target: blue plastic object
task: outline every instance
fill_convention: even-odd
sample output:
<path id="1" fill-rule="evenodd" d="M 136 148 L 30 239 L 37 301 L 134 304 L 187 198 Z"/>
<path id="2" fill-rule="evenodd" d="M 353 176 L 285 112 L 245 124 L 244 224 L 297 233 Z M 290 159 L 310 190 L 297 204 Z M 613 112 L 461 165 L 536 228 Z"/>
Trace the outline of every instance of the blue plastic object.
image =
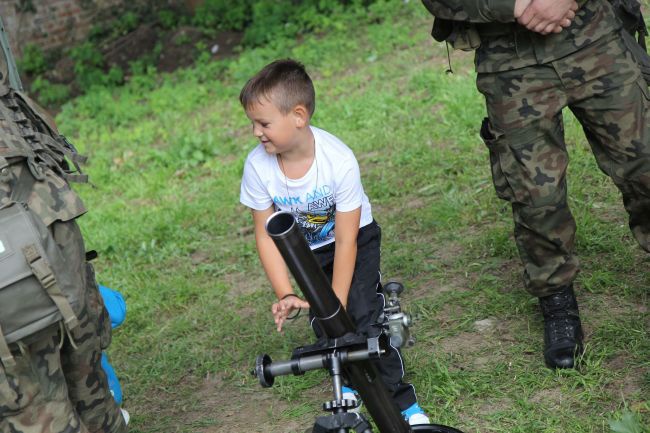
<path id="1" fill-rule="evenodd" d="M 122 295 L 118 292 L 103 285 L 99 285 L 99 290 L 102 297 L 110 319 L 112 328 L 115 328 L 124 322 L 126 315 L 126 304 Z M 107 377 L 110 391 L 119 406 L 122 402 L 122 392 L 119 380 L 112 366 L 109 361 L 106 353 L 102 351 L 101 364 L 103 369 Z"/>
<path id="2" fill-rule="evenodd" d="M 118 292 L 103 285 L 99 285 L 99 290 L 109 315 L 111 322 L 112 328 L 119 326 L 125 320 L 126 314 L 126 304 L 122 295 Z"/>
<path id="3" fill-rule="evenodd" d="M 102 367 L 106 374 L 110 391 L 118 405 L 121 405 L 122 401 L 122 393 L 121 386 L 118 379 L 116 374 L 111 364 L 109 363 L 108 358 L 105 352 L 102 352 L 101 363 Z"/>

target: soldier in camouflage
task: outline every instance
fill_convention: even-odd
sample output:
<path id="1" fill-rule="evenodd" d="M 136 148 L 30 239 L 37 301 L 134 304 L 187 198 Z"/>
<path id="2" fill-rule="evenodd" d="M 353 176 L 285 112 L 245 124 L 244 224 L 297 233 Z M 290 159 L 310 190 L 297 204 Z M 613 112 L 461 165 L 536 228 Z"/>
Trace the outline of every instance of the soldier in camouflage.
<path id="1" fill-rule="evenodd" d="M 14 362 L 0 362 L 0 431 L 16 433 L 122 433 L 128 430 L 119 408 L 110 394 L 105 374 L 101 366 L 101 351 L 110 344 L 110 324 L 95 281 L 92 265 L 87 262 L 83 239 L 75 219 L 84 213 L 85 209 L 80 199 L 69 187 L 67 180 L 71 179 L 65 157 L 76 160 L 75 152 L 35 104 L 21 92 L 15 75 L 10 78 L 13 63 L 5 38 L 1 38 L 2 46 L 0 53 L 0 207 L 11 199 L 12 192 L 26 176 L 31 176 L 33 185 L 26 194 L 28 206 L 48 227 L 63 254 L 79 294 L 80 305 L 75 313 L 80 325 L 68 331 L 57 323 L 8 346 Z"/>
<path id="2" fill-rule="evenodd" d="M 583 349 L 583 336 L 573 285 L 579 266 L 574 250 L 576 225 L 568 205 L 566 172 L 568 161 L 561 110 L 567 106 L 580 122 L 601 170 L 610 176 L 621 192 L 632 232 L 643 249 L 650 252 L 650 93 L 638 66 L 621 34 L 621 24 L 607 0 L 583 0 L 579 4 L 569 0 L 422 0 L 428 10 L 458 33 L 459 24 L 467 31 L 464 37 L 455 37 L 456 42 L 481 40 L 479 44 L 459 48 L 476 48 L 477 89 L 485 96 L 488 116 L 482 124 L 481 133 L 489 151 L 493 180 L 498 197 L 511 203 L 515 225 L 514 234 L 524 269 L 525 286 L 530 293 L 539 298 L 545 325 L 544 360 L 550 368 L 573 368 Z"/>

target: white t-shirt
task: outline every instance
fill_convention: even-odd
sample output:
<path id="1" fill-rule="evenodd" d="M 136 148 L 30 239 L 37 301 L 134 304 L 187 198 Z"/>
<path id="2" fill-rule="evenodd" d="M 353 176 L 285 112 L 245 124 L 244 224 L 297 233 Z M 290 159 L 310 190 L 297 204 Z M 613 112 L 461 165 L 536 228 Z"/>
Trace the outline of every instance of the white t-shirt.
<path id="1" fill-rule="evenodd" d="M 250 152 L 245 163 L 239 202 L 255 210 L 264 210 L 273 205 L 277 211 L 287 211 L 293 214 L 311 248 L 315 249 L 330 243 L 334 242 L 335 211 L 347 212 L 361 207 L 360 228 L 372 222 L 371 206 L 361 183 L 359 167 L 356 159 L 351 149 L 335 136 L 321 129 L 311 126 L 315 141 L 316 156 L 314 162 L 305 175 L 299 179 L 286 178 L 279 165 L 276 155 L 268 154 L 261 143 Z"/>

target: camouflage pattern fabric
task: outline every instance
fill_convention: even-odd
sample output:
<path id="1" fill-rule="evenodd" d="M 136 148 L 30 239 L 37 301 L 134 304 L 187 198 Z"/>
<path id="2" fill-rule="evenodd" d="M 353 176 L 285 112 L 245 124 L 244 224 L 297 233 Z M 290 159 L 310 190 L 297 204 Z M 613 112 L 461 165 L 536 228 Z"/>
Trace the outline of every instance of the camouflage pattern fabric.
<path id="1" fill-rule="evenodd" d="M 477 86 L 486 99 L 489 117 L 484 123 L 481 133 L 489 149 L 494 184 L 499 197 L 512 203 L 516 241 L 525 269 L 524 275 L 527 288 L 534 296 L 544 296 L 555 293 L 559 287 L 572 282 L 578 270 L 578 261 L 573 252 L 576 226 L 568 206 L 566 173 L 568 158 L 563 134 L 562 109 L 568 106 L 581 123 L 599 166 L 615 183 L 622 193 L 632 232 L 642 247 L 650 253 L 650 93 L 635 61 L 618 34 L 614 34 L 566 57 L 544 65 L 527 67 L 504 72 L 478 74 Z"/>
<path id="2" fill-rule="evenodd" d="M 85 432 L 89 431 L 81 422 L 68 396 L 65 376 L 61 366 L 61 359 L 59 346 L 61 339 L 59 327 L 42 330 L 31 344 L 23 346 L 24 354 L 14 353 L 16 365 L 9 368 L 0 367 L 0 431 L 5 432 L 36 433 L 47 431 L 62 433 Z"/>
<path id="3" fill-rule="evenodd" d="M 42 432 L 63 433 L 83 432 L 96 433 L 122 433 L 127 431 L 122 415 L 109 390 L 106 376 L 101 366 L 101 352 L 110 342 L 110 322 L 97 288 L 91 266 L 85 262 L 85 252 L 81 234 L 75 221 L 56 221 L 49 228 L 65 256 L 69 258 L 70 269 L 78 276 L 78 284 L 85 288 L 84 304 L 78 317 L 81 324 L 70 332 L 70 336 L 59 326 L 50 327 L 11 346 L 16 362 L 16 366 L 6 367 L 0 364 L 0 431 L 16 433 L 38 433 Z"/>
<path id="4" fill-rule="evenodd" d="M 64 180 L 47 167 L 41 167 L 44 179 L 35 183 L 28 201 L 30 208 L 35 211 L 47 227 L 56 220 L 67 221 L 73 219 L 85 213 L 86 209 L 83 203 L 79 197 Z M 11 186 L 19 177 L 22 170 L 30 170 L 26 164 L 18 163 L 0 170 L 0 206 L 10 201 Z"/>
<path id="5" fill-rule="evenodd" d="M 468 22 L 479 32 L 481 43 L 475 57 L 478 90 L 485 96 L 488 115 L 480 132 L 488 147 L 494 184 L 499 197 L 512 203 L 516 241 L 523 264 L 526 289 L 535 296 L 551 295 L 574 279 L 579 267 L 574 251 L 576 225 L 567 203 L 566 171 L 568 160 L 563 131 L 562 109 L 568 106 L 580 121 L 601 169 L 610 176 L 621 191 L 631 230 L 643 249 L 650 252 L 650 107 L 648 87 L 641 77 L 639 66 L 624 43 L 621 34 L 621 24 L 608 0 L 582 0 L 572 24 L 557 34 L 543 35 L 529 31 L 514 21 L 514 0 L 422 0 L 428 10 L 438 18 Z"/>
<path id="6" fill-rule="evenodd" d="M 596 41 L 604 37 L 608 37 L 617 32 L 621 27 L 620 22 L 615 18 L 613 9 L 607 0 L 588 0 L 577 12 L 571 26 L 556 34 L 543 35 L 526 30 L 522 25 L 514 25 L 515 31 L 509 32 L 505 35 L 495 36 L 481 34 L 481 27 L 477 28 L 481 36 L 482 42 L 476 53 L 475 62 L 477 72 L 493 72 L 510 70 L 538 64 L 546 64 L 588 47 Z"/>
<path id="7" fill-rule="evenodd" d="M 512 70 L 538 64 L 545 64 L 563 57 L 586 47 L 603 37 L 610 36 L 620 28 L 620 23 L 616 20 L 612 7 L 607 0 L 588 0 L 582 4 L 570 26 L 559 33 L 544 36 L 527 30 L 514 22 L 514 0 L 477 0 L 473 1 L 463 0 L 424 0 L 427 4 L 427 8 L 438 18 L 475 23 L 481 40 L 481 46 L 476 50 L 475 63 L 477 72 L 492 72 Z M 483 25 L 493 23 L 508 23 L 496 25 Z"/>

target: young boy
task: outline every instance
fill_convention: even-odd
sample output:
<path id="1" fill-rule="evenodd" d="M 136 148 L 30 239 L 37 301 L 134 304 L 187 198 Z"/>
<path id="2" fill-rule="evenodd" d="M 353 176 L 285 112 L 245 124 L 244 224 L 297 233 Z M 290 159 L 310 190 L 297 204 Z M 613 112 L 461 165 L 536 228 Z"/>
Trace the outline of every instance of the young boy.
<path id="1" fill-rule="evenodd" d="M 270 215 L 279 210 L 288 211 L 294 215 L 307 241 L 328 278 L 336 295 L 352 319 L 358 332 L 373 333 L 371 326 L 383 310 L 384 300 L 380 292 L 380 228 L 373 219 L 370 204 L 361 184 L 358 164 L 353 153 L 342 141 L 325 131 L 310 125 L 315 106 L 315 94 L 312 81 L 301 64 L 293 60 L 280 60 L 269 64 L 247 82 L 240 94 L 240 101 L 252 123 L 253 133 L 260 142 L 249 154 L 245 164 L 241 188 L 240 201 L 252 210 L 257 248 L 262 264 L 278 299 L 271 308 L 279 332 L 292 311 L 301 308 L 309 308 L 309 304 L 294 294 L 284 261 L 265 229 L 265 224 Z M 413 385 L 402 382 L 404 367 L 399 351 L 394 349 L 377 363 L 382 379 L 410 425 L 428 424 L 429 420 L 417 403 Z M 344 389 L 344 398 L 353 397 L 351 389 Z"/>

